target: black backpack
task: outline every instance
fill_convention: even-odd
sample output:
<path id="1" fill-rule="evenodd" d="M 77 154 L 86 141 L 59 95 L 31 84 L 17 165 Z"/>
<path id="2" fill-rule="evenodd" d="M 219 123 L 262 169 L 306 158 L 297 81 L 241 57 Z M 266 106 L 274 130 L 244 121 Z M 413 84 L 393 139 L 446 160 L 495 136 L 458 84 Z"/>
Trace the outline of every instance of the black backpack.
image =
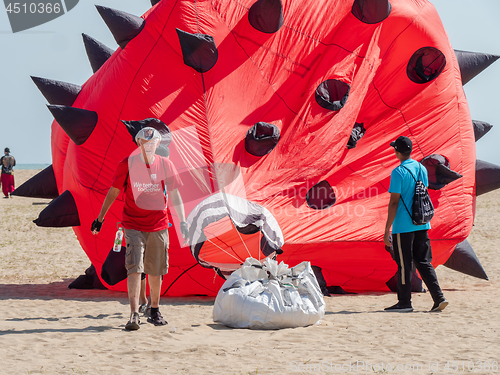
<path id="1" fill-rule="evenodd" d="M 415 191 L 413 199 L 412 210 L 411 214 L 403 200 L 402 201 L 408 213 L 412 219 L 413 225 L 423 225 L 429 223 L 434 215 L 434 208 L 426 187 L 423 182 L 419 179 L 417 180 L 413 175 L 409 169 L 403 166 L 410 174 L 414 179 L 416 183 L 415 187 Z M 421 164 L 419 163 L 419 177 L 421 172 Z"/>

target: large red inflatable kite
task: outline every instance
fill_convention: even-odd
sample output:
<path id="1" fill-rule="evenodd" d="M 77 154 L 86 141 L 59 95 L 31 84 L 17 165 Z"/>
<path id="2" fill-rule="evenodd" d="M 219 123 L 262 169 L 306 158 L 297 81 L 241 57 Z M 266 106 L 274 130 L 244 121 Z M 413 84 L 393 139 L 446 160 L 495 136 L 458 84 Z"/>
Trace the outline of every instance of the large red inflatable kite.
<path id="1" fill-rule="evenodd" d="M 162 283 L 166 295 L 216 294 L 223 281 L 220 276 L 237 268 L 249 256 L 259 259 L 274 253 L 291 266 L 308 259 L 327 285 L 350 291 L 386 290 L 397 268 L 383 244 L 390 171 L 399 164 L 389 143 L 402 134 L 413 139 L 413 158 L 423 162 L 429 171 L 430 193 L 436 209 L 430 233 L 435 266 L 446 263 L 453 268 L 487 278 L 466 239 L 472 227 L 476 195 L 500 186 L 498 167 L 485 163 L 476 163 L 474 140 L 490 129 L 488 123 L 472 122 L 462 85 L 495 60 L 494 56 L 453 50 L 435 8 L 427 0 L 358 0 L 352 1 L 301 0 L 165 0 L 152 2 L 153 6 L 142 18 L 104 7 L 96 7 L 120 46 L 115 52 L 85 34 L 84 41 L 94 74 L 81 86 L 34 77 L 55 118 L 52 127 L 53 164 L 15 191 L 18 195 L 55 198 L 35 222 L 41 226 L 72 226 L 98 275 L 112 247 L 117 222 L 121 220 L 122 200 L 115 201 L 97 238 L 90 233 L 91 223 L 97 216 L 118 162 L 135 151 L 133 136 L 145 124 L 154 124 L 163 135 L 165 149 L 181 174 L 184 185 L 181 189 L 190 227 L 189 247 L 179 243 L 179 219 L 171 217 L 170 271 Z M 109 289 L 126 290 L 126 283 L 121 281 Z"/>

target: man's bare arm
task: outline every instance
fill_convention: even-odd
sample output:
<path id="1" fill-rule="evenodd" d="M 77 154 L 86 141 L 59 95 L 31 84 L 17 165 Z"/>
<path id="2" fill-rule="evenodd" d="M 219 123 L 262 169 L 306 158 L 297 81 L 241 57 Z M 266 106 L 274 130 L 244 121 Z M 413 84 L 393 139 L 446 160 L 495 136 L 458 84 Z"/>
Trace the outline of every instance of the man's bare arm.
<path id="1" fill-rule="evenodd" d="M 391 245 L 390 238 L 389 240 L 390 234 L 390 230 L 394 221 L 396 215 L 399 202 L 400 198 L 400 194 L 398 193 L 391 193 L 390 199 L 388 207 L 388 217 L 386 223 L 384 237 L 384 242 L 386 246 L 390 247 Z"/>
<path id="2" fill-rule="evenodd" d="M 177 189 L 170 191 L 170 196 L 173 206 L 180 221 L 180 222 L 184 222 L 186 221 L 184 208 L 182 199 L 178 189 Z"/>
<path id="3" fill-rule="evenodd" d="M 101 223 L 103 221 L 106 214 L 109 209 L 115 200 L 118 196 L 121 190 L 114 187 L 111 187 L 108 192 L 102 206 L 101 211 L 98 217 L 98 219 Z"/>

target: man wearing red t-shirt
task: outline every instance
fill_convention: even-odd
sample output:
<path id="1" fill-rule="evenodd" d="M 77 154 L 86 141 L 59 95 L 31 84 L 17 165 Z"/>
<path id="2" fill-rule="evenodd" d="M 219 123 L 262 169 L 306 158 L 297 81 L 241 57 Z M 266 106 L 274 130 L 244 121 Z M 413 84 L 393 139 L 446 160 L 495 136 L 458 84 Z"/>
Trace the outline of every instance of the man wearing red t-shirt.
<path id="1" fill-rule="evenodd" d="M 131 315 L 130 319 L 124 328 L 128 330 L 139 330 L 139 300 L 141 277 L 141 273 L 148 273 L 151 301 L 151 315 L 148 322 L 158 325 L 163 325 L 167 324 L 159 311 L 159 305 L 161 285 L 161 277 L 168 272 L 168 232 L 167 199 L 166 192 L 168 191 L 175 210 L 181 222 L 181 230 L 183 237 L 187 238 L 188 230 L 181 196 L 177 189 L 182 183 L 172 162 L 168 159 L 155 154 L 156 148 L 160 145 L 161 135 L 155 128 L 147 127 L 140 130 L 136 135 L 135 140 L 140 149 L 139 153 L 131 155 L 120 162 L 115 173 L 113 182 L 103 203 L 99 216 L 93 223 L 91 229 L 95 235 L 100 231 L 106 213 L 121 191 L 124 190 L 125 200 L 122 215 L 122 223 L 125 230 L 126 252 L 127 283 Z"/>

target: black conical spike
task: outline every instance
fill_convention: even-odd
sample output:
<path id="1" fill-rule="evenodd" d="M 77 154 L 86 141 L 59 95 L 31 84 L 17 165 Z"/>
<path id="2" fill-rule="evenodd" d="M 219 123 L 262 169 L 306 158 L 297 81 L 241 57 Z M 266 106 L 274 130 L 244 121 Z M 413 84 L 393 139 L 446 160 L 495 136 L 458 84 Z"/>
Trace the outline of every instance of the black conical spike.
<path id="1" fill-rule="evenodd" d="M 87 55 L 93 71 L 95 73 L 111 56 L 115 52 L 111 49 L 88 35 L 83 33 L 82 35 Z"/>
<path id="2" fill-rule="evenodd" d="M 480 160 L 476 160 L 476 170 L 475 174 L 476 180 L 476 196 L 487 193 L 496 189 L 500 188 L 500 166 Z"/>
<path id="3" fill-rule="evenodd" d="M 462 273 L 485 280 L 489 280 L 484 270 L 471 246 L 466 239 L 464 241 L 458 244 L 449 259 L 443 265 L 449 268 Z"/>
<path id="4" fill-rule="evenodd" d="M 52 165 L 50 165 L 17 188 L 12 194 L 13 195 L 26 197 L 39 198 L 53 199 L 59 197 L 55 176 Z"/>
<path id="5" fill-rule="evenodd" d="M 205 34 L 191 34 L 178 29 L 176 29 L 181 47 L 184 63 L 199 72 L 204 73 L 210 70 L 215 64 L 218 58 L 218 52 L 213 37 Z"/>
<path id="6" fill-rule="evenodd" d="M 481 138 L 488 132 L 490 131 L 493 126 L 490 124 L 485 122 L 474 120 L 473 121 L 473 125 L 475 140 L 476 142 Z"/>
<path id="7" fill-rule="evenodd" d="M 499 58 L 500 56 L 488 54 L 471 52 L 455 50 L 455 52 L 458 62 L 460 70 L 462 82 L 462 85 L 464 85 L 484 70 Z"/>
<path id="8" fill-rule="evenodd" d="M 80 226 L 80 222 L 77 207 L 74 199 L 71 193 L 67 190 L 55 199 L 40 213 L 38 218 L 33 221 L 37 226 L 44 227 L 67 227 Z"/>
<path id="9" fill-rule="evenodd" d="M 145 20 L 142 18 L 128 13 L 105 7 L 96 5 L 97 9 L 113 35 L 116 41 L 122 49 L 126 47 L 127 44 L 141 32 L 145 24 Z"/>
<path id="10" fill-rule="evenodd" d="M 46 99 L 50 104 L 72 106 L 81 90 L 81 86 L 59 81 L 47 79 L 31 76 L 33 81 Z"/>
<path id="11" fill-rule="evenodd" d="M 284 19 L 283 18 L 283 12 L 281 0 L 259 0 L 251 6 L 248 15 L 249 22 L 255 29 L 265 33 L 275 33 L 282 27 Z"/>
<path id="12" fill-rule="evenodd" d="M 151 5 L 153 6 L 160 2 L 162 0 L 151 0 Z"/>
<path id="13" fill-rule="evenodd" d="M 96 112 L 83 109 L 56 105 L 49 105 L 48 107 L 55 119 L 65 132 L 78 146 L 84 143 L 92 133 L 98 121 L 98 116 Z"/>

